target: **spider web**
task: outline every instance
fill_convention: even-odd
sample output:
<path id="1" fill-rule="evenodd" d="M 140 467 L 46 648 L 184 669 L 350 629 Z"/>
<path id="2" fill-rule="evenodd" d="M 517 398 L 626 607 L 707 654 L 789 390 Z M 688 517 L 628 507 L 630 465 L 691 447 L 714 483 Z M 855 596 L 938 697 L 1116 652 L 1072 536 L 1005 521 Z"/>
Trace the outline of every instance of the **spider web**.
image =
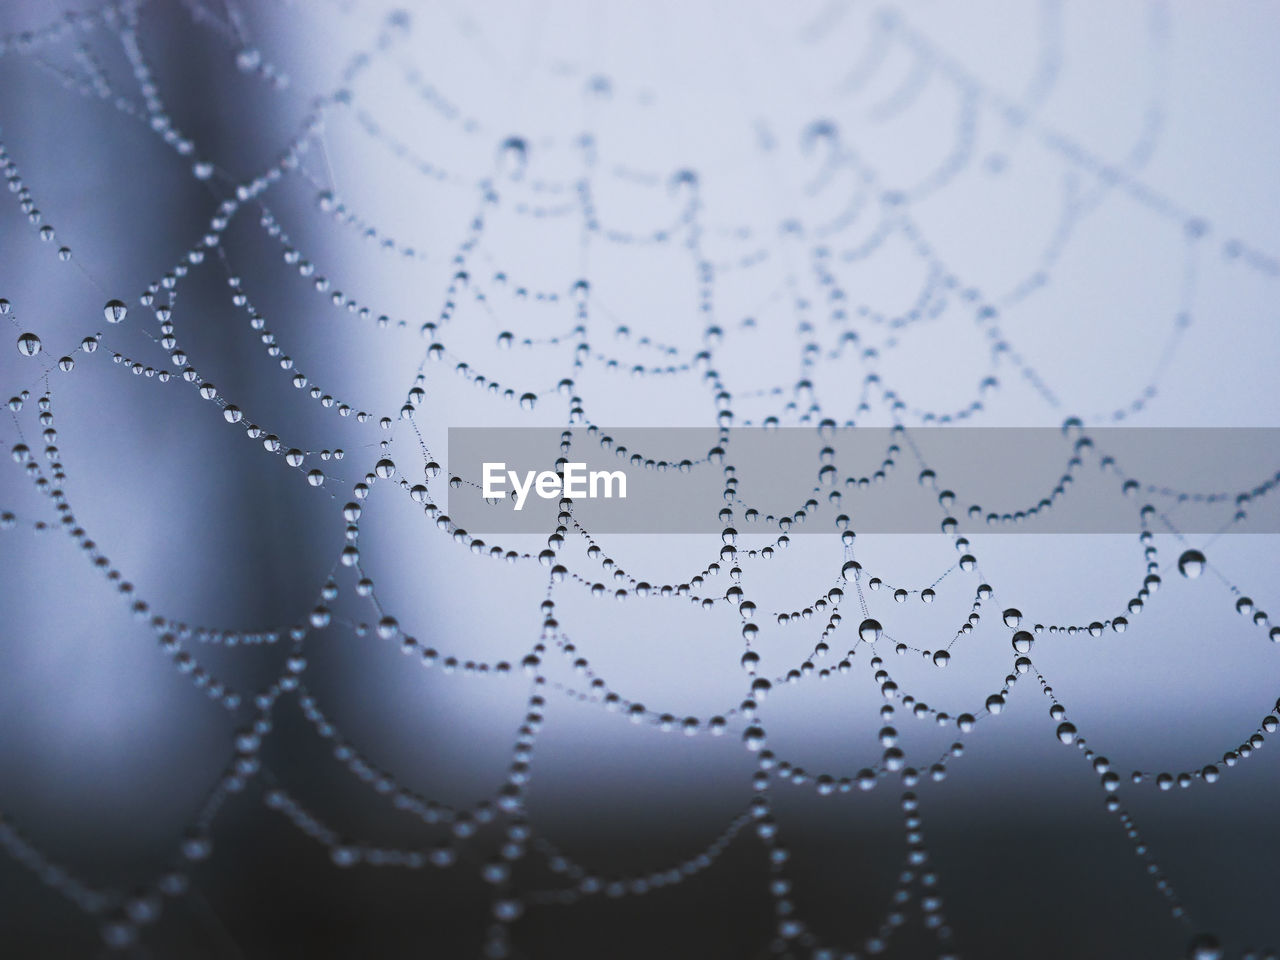
<path id="1" fill-rule="evenodd" d="M 716 882 L 728 854 L 752 843 L 768 929 L 759 943 L 700 954 L 850 957 L 963 953 L 947 900 L 957 888 L 926 843 L 924 807 L 1005 712 L 1071 751 L 1189 956 L 1207 960 L 1224 952 L 1139 825 L 1128 797 L 1226 787 L 1280 725 L 1260 669 L 1201 757 L 1166 751 L 1152 731 L 1104 748 L 1071 701 L 1040 652 L 1150 642 L 1152 616 L 1221 618 L 1264 641 L 1280 635 L 1257 602 L 1272 566 L 1254 567 L 1252 588 L 1217 561 L 1280 475 L 1207 491 L 1124 472 L 1096 428 L 1147 420 L 1190 368 L 1184 348 L 1211 268 L 1269 292 L 1280 261 L 1145 180 L 1168 121 L 1170 8 L 1142 9 L 1138 124 L 1118 160 L 1063 131 L 1047 114 L 1066 65 L 1063 8 L 1047 1 L 1035 13 L 1031 81 L 1012 97 L 954 55 L 909 13 L 830 2 L 806 17 L 756 10 L 756 48 L 786 45 L 799 81 L 780 91 L 764 65 L 692 86 L 735 61 L 703 38 L 747 29 L 708 8 L 649 60 L 643 39 L 569 59 L 459 7 L 383 14 L 354 3 L 266 6 L 112 3 L 0 39 L 2 61 L 41 87 L 29 100 L 101 118 L 48 151 L 8 101 L 0 162 L 29 236 L 7 221 L 3 311 L 18 342 L 9 360 L 12 461 L 2 519 L 20 590 L 38 589 L 22 558 L 65 536 L 75 549 L 54 571 L 88 568 L 158 640 L 169 669 L 220 713 L 219 772 L 184 811 L 158 868 L 138 883 L 93 879 L 6 811 L 0 841 L 13 860 L 91 919 L 106 947 L 143 954 L 172 903 L 202 902 L 198 873 L 219 859 L 218 826 L 247 797 L 326 854 L 329 868 L 465 874 L 481 956 L 534 956 L 521 937 L 540 911 L 562 911 Z M 860 472 L 814 477 L 814 497 L 787 505 L 753 503 L 735 465 L 694 457 L 726 478 L 722 534 L 622 542 L 584 527 L 567 503 L 547 536 L 476 537 L 449 520 L 448 495 L 478 480 L 449 472 L 447 428 L 479 424 L 556 426 L 586 445 L 639 425 L 802 429 L 894 428 L 884 459 Z M 587 744 L 612 714 L 675 754 L 686 739 L 732 759 L 708 772 L 750 796 L 687 851 L 660 867 L 612 870 L 556 841 L 534 808 L 545 729 L 561 712 Z M 157 545 L 111 520 L 119 482 L 108 448 L 132 443 L 192 469 L 177 487 L 139 480 L 166 509 L 232 514 L 237 499 L 268 500 L 280 536 L 184 548 L 179 566 L 198 580 L 245 553 L 237 587 L 167 593 Z M 876 920 L 852 932 L 807 900 L 815 889 L 787 843 L 797 802 L 850 806 L 840 831 L 857 833 L 858 803 L 893 795 L 901 861 L 885 871 Z M 1063 475 L 1024 504 L 953 493 L 915 445 L 921 425 L 1059 425 L 1069 450 Z M 1131 499 L 1140 537 L 1090 539 L 1091 571 L 1027 590 L 1018 566 L 1060 551 L 1053 538 L 1017 538 L 1025 559 L 1012 562 L 988 531 L 1044 510 L 1093 480 Z M 1046 304 L 1058 282 L 1091 290 L 1098 221 L 1139 231 L 1155 273 L 1141 277 L 1145 316 L 1076 335 L 1068 307 Z M 941 525 L 927 548 L 864 537 L 827 492 L 884 483 L 917 486 Z M 783 705 L 813 687 L 846 692 L 875 739 L 824 755 L 827 701 L 793 715 Z M 383 699 L 455 746 L 427 763 L 359 712 Z M 130 212 L 173 204 L 159 219 L 78 211 L 99 143 Z M 423 702 L 372 656 L 400 650 L 461 689 Z M 959 247 L 951 224 L 994 215 L 989 191 L 1025 168 L 1032 186 L 1009 201 L 1012 216 Z M 1113 333 L 1113 360 L 1084 378 L 1054 352 Z M 1188 501 L 1223 505 L 1218 535 L 1182 534 L 1176 511 Z M 605 31 L 603 14 L 579 10 L 529 20 L 550 35 L 575 18 L 587 38 Z M 590 817 L 561 783 L 547 819 Z M 498 774 L 471 761 L 495 736 L 507 754 Z M 327 752 L 307 770 L 290 752 L 318 740 Z M 436 591 L 426 609 L 412 579 L 422 561 Z M 127 438 L 139 410 L 171 425 Z M 1050 724 L 1014 709 L 1040 693 Z M 109 165 L 135 148 L 154 171 Z M 1237 566 L 1275 562 L 1266 547 L 1235 557 Z M 14 619 L 6 648 L 37 643 Z M 392 813 L 413 825 L 407 839 L 380 819 Z M 678 461 L 683 452 L 644 449 L 641 459 Z M 493 715 L 478 726 L 464 717 L 472 701 Z M 645 668 L 669 656 L 680 676 Z M 251 882 L 233 844 L 229 869 Z M 1198 408 L 1172 402 L 1171 423 Z M 140 296 L 120 278 L 147 276 Z M 821 523 L 826 537 L 790 536 Z"/>

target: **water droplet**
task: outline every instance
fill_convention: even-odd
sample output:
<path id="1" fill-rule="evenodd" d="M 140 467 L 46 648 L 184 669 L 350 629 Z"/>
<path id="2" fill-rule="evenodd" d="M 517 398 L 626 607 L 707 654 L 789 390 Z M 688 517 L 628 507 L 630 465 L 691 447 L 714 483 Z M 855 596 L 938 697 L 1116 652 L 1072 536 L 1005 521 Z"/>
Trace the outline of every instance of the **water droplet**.
<path id="1" fill-rule="evenodd" d="M 383 479 L 388 479 L 392 477 L 396 470 L 396 464 L 390 458 L 382 458 L 375 464 L 375 472 L 377 476 Z"/>
<path id="2" fill-rule="evenodd" d="M 199 861 L 207 859 L 212 851 L 212 842 L 208 837 L 202 834 L 191 832 L 185 837 L 182 843 L 182 853 L 188 860 Z"/>
<path id="3" fill-rule="evenodd" d="M 118 299 L 112 299 L 107 301 L 104 307 L 104 316 L 107 322 L 115 324 L 121 323 L 125 318 L 127 314 L 127 308 L 124 302 Z"/>
<path id="4" fill-rule="evenodd" d="M 346 844 L 339 844 L 332 847 L 330 851 L 332 862 L 340 868 L 348 868 L 357 864 L 360 859 L 360 852 L 356 847 Z"/>
<path id="5" fill-rule="evenodd" d="M 1072 723 L 1063 721 L 1057 728 L 1056 734 L 1059 741 L 1064 744 L 1069 745 L 1074 743 L 1076 738 L 1077 732 L 1076 728 Z"/>
<path id="6" fill-rule="evenodd" d="M 1030 632 L 1023 630 L 1019 630 L 1012 636 L 1012 644 L 1013 648 L 1017 653 L 1025 655 L 1031 651 L 1034 643 L 1034 637 Z"/>
<path id="7" fill-rule="evenodd" d="M 862 640 L 866 642 L 871 643 L 878 641 L 882 634 L 882 626 L 877 620 L 869 618 L 862 621 L 859 627 L 859 635 Z"/>
<path id="8" fill-rule="evenodd" d="M 834 149 L 838 143 L 838 131 L 832 120 L 820 119 L 812 122 L 802 131 L 800 144 L 803 152 L 810 153 L 819 145 L 828 150 Z"/>
<path id="9" fill-rule="evenodd" d="M 1187 960 L 1222 960 L 1224 954 L 1217 938 L 1209 934 L 1199 934 L 1192 938 L 1188 945 L 1187 952 Z"/>
<path id="10" fill-rule="evenodd" d="M 674 172 L 668 180 L 668 189 L 671 196 L 686 197 L 691 196 L 698 186 L 699 182 L 699 175 L 691 169 L 684 168 Z"/>
<path id="11" fill-rule="evenodd" d="M 42 345 L 40 338 L 34 333 L 27 332 L 20 335 L 17 340 L 17 348 L 20 354 L 26 357 L 34 357 L 40 352 Z"/>
<path id="12" fill-rule="evenodd" d="M 1206 561 L 1204 554 L 1198 550 L 1188 549 L 1179 557 L 1178 564 L 1179 572 L 1188 579 L 1195 579 L 1201 575 Z"/>
<path id="13" fill-rule="evenodd" d="M 1003 611 L 1003 620 L 1006 626 L 1014 628 L 1020 625 L 1022 614 L 1017 608 L 1010 608 Z"/>
<path id="14" fill-rule="evenodd" d="M 531 393 L 524 393 L 520 399 L 520 408 L 526 410 L 533 410 L 535 406 L 537 398 L 535 394 Z"/>
<path id="15" fill-rule="evenodd" d="M 524 138 L 517 136 L 507 137 L 501 144 L 498 153 L 498 163 L 501 172 L 512 179 L 518 177 L 523 173 L 528 161 L 528 144 Z"/>

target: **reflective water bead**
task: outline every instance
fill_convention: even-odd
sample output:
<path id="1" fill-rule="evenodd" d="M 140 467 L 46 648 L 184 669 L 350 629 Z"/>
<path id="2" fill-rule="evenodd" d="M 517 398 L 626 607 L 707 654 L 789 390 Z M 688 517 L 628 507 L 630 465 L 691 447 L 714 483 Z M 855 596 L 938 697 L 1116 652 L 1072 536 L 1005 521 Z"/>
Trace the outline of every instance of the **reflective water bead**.
<path id="1" fill-rule="evenodd" d="M 1192 938 L 1188 945 L 1186 954 L 1187 960 L 1223 960 L 1224 954 L 1220 944 L 1216 937 L 1209 934 L 1198 934 Z"/>
<path id="2" fill-rule="evenodd" d="M 528 157 L 528 144 L 524 138 L 517 136 L 511 136 L 503 140 L 499 147 L 498 156 L 499 167 L 506 176 L 517 177 L 524 171 Z"/>
<path id="3" fill-rule="evenodd" d="M 105 304 L 103 310 L 106 321 L 113 324 L 121 323 L 126 318 L 127 312 L 127 307 L 125 303 L 118 299 L 110 299 Z"/>
<path id="4" fill-rule="evenodd" d="M 1179 557 L 1178 564 L 1179 571 L 1185 578 L 1192 579 L 1199 577 L 1203 571 L 1206 559 L 1203 553 L 1194 549 L 1188 549 Z"/>
<path id="5" fill-rule="evenodd" d="M 17 339 L 17 348 L 19 353 L 26 357 L 34 357 L 40 352 L 42 345 L 40 338 L 35 333 L 25 332 L 20 335 Z"/>

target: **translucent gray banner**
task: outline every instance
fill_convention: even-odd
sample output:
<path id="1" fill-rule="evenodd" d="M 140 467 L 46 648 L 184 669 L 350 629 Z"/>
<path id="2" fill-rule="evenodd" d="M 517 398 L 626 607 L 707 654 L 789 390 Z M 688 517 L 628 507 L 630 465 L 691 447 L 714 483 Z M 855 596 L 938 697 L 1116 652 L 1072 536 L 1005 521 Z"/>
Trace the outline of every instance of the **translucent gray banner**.
<path id="1" fill-rule="evenodd" d="M 1245 532 L 1280 533 L 1280 511 L 1273 489 L 1280 480 L 1280 430 L 1273 428 L 834 428 L 576 428 L 450 428 L 447 466 L 450 482 L 446 509 L 451 522 L 473 534 L 551 533 L 562 523 L 601 533 L 722 533 L 727 526 L 741 534 L 874 533 L 998 532 L 1007 533 Z"/>

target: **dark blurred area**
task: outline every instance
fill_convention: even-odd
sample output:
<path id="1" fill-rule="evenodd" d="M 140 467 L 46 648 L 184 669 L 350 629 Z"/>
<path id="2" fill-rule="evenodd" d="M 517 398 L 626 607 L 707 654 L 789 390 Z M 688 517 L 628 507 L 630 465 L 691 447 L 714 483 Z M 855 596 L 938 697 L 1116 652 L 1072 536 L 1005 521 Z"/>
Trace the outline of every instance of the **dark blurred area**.
<path id="1" fill-rule="evenodd" d="M 513 538 L 511 563 L 438 522 L 447 507 L 449 426 L 713 426 L 730 403 L 738 426 L 839 422 L 1059 427 L 1069 414 L 1141 426 L 1275 426 L 1275 216 L 1274 15 L 1250 4 L 1006 5 L 433 4 L 163 0 L 64 10 L 33 0 L 0 11 L 0 128 L 11 195 L 0 197 L 0 324 L 41 337 L 40 353 L 0 349 L 7 450 L 29 447 L 0 471 L 0 718 L 0 957 L 368 957 L 677 958 L 1260 958 L 1277 945 L 1274 798 L 1280 779 L 1263 726 L 1280 690 L 1267 604 L 1276 579 L 1275 537 L 1237 532 L 1211 538 L 1032 535 L 969 534 L 982 569 L 964 569 L 949 534 L 799 537 L 771 559 L 726 560 L 696 588 L 642 596 L 634 581 L 683 586 L 724 556 L 718 533 L 578 538 L 557 546 L 563 579 L 538 559 L 547 537 Z M 758 606 L 760 675 L 778 678 L 751 717 L 737 584 Z M 1032 669 L 1017 673 L 1002 608 L 1040 624 Z M 1178 555 L 1199 544 L 1210 558 L 1201 578 L 1179 576 Z M 845 591 L 837 624 L 824 636 L 825 600 L 834 583 Z M 1196 781 L 1162 790 L 1155 772 L 1187 770 Z M 860 642 L 858 622 L 875 615 L 889 635 Z M 768 729 L 767 752 L 744 748 L 745 728 Z M 1082 739 L 1060 743 L 1059 699 Z M 103 304 L 119 298 L 129 315 L 110 324 Z M 906 457 L 890 483 L 918 484 Z M 981 574 L 996 594 L 974 606 Z"/>

